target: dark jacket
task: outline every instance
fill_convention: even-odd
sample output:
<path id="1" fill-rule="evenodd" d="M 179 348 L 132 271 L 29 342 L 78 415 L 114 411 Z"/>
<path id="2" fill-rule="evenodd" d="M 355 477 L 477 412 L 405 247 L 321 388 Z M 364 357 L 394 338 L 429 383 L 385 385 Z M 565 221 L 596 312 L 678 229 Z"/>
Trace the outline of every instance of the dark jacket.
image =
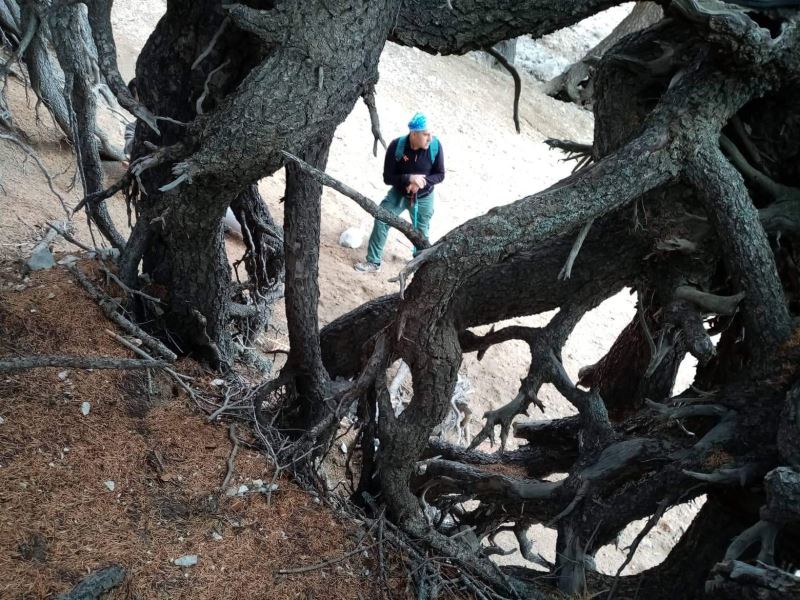
<path id="1" fill-rule="evenodd" d="M 422 198 L 430 194 L 435 185 L 442 182 L 445 174 L 442 145 L 439 141 L 439 149 L 434 162 L 431 163 L 429 151 L 427 149 L 413 150 L 408 139 L 406 139 L 403 157 L 399 161 L 394 158 L 398 140 L 393 140 L 389 145 L 386 151 L 383 175 L 384 182 L 400 191 L 404 196 L 408 196 L 405 190 L 409 183 L 410 175 L 417 174 L 425 175 L 427 183 L 425 187 L 418 191 L 417 198 Z"/>

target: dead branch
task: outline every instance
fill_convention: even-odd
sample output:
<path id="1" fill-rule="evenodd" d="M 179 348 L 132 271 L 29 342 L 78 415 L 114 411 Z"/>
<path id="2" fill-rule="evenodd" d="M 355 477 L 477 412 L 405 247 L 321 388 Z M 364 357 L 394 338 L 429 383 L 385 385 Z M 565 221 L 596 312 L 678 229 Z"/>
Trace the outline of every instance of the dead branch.
<path id="1" fill-rule="evenodd" d="M 590 219 L 582 228 L 577 236 L 568 256 L 567 261 L 559 273 L 558 279 L 563 281 L 570 278 L 573 266 L 584 241 L 595 219 Z"/>
<path id="2" fill-rule="evenodd" d="M 313 167 L 301 159 L 286 151 L 281 151 L 282 155 L 294 162 L 305 172 L 321 184 L 331 188 L 354 200 L 358 205 L 375 218 L 397 229 L 402 233 L 419 249 L 429 249 L 431 245 L 428 240 L 413 228 L 411 224 L 387 211 L 371 200 L 350 187 L 327 174 Z"/>
<path id="3" fill-rule="evenodd" d="M 738 305 L 745 297 L 744 291 L 731 296 L 722 296 L 701 291 L 691 286 L 684 285 L 676 288 L 674 296 L 676 299 L 689 301 L 705 312 L 727 316 L 731 316 L 736 312 Z"/>
<path id="4" fill-rule="evenodd" d="M 374 543 L 366 546 L 361 546 L 341 556 L 320 563 L 299 567 L 278 570 L 277 573 L 283 575 L 304 573 L 325 568 L 341 562 L 355 555 L 375 547 L 378 544 Z"/>
<path id="5" fill-rule="evenodd" d="M 216 43 L 230 21 L 230 19 L 227 15 L 222 21 L 219 27 L 212 37 L 209 43 L 204 50 L 200 53 L 191 66 L 191 70 L 195 70 L 200 64 L 213 50 Z"/>
<path id="6" fill-rule="evenodd" d="M 122 178 L 106 189 L 99 192 L 93 193 L 86 196 L 72 209 L 72 214 L 74 214 L 86 205 L 91 205 L 105 200 L 113 196 L 120 191 L 124 190 L 130 185 L 133 176 L 131 172 L 126 172 Z"/>
<path id="7" fill-rule="evenodd" d="M 197 401 L 197 395 L 193 389 L 183 380 L 192 378 L 178 373 L 166 365 L 160 367 L 174 379 L 179 386 L 183 389 L 192 400 Z M 105 330 L 106 333 L 127 348 L 144 358 L 152 358 L 146 352 L 123 337 L 109 330 Z"/>
<path id="8" fill-rule="evenodd" d="M 12 134 L 9 134 L 0 132 L 0 138 L 11 142 L 20 147 L 26 154 L 32 158 L 44 176 L 48 184 L 49 189 L 58 199 L 68 219 L 72 217 L 68 208 L 66 199 L 55 189 L 52 177 L 41 162 L 36 152 L 25 143 Z"/>
<path id="9" fill-rule="evenodd" d="M 362 95 L 363 100 L 368 109 L 370 117 L 372 134 L 374 138 L 373 151 L 373 155 L 377 157 L 377 149 L 379 141 L 386 151 L 387 146 L 380 129 L 379 115 L 377 109 L 375 97 L 375 89 L 374 85 L 370 85 Z"/>
<path id="10" fill-rule="evenodd" d="M 86 369 L 136 369 L 159 368 L 167 365 L 163 361 L 151 359 L 147 360 L 124 358 L 102 357 L 92 357 L 57 355 L 47 355 L 45 356 L 28 356 L 8 358 L 0 358 L 0 373 L 7 373 L 44 367 L 60 367 Z"/>
<path id="11" fill-rule="evenodd" d="M 209 86 L 211 81 L 215 74 L 226 67 L 230 63 L 230 59 L 227 59 L 210 71 L 204 82 L 203 91 L 196 101 L 195 108 L 198 115 L 203 115 L 203 104 L 209 92 Z"/>
<path id="12" fill-rule="evenodd" d="M 117 565 L 113 565 L 104 569 L 92 573 L 86 577 L 68 593 L 58 597 L 58 600 L 98 600 L 105 594 L 112 589 L 120 585 L 124 580 L 126 573 L 125 569 Z"/>
<path id="13" fill-rule="evenodd" d="M 711 572 L 713 578 L 706 582 L 705 591 L 708 596 L 714 598 L 768 598 L 776 600 L 788 600 L 796 598 L 800 592 L 800 577 L 786 571 L 767 565 L 761 564 L 755 566 L 736 560 L 730 561 L 726 560 L 717 564 Z"/>
<path id="14" fill-rule="evenodd" d="M 236 434 L 236 424 L 232 422 L 229 426 L 229 437 L 232 443 L 232 448 L 226 462 L 227 466 L 226 474 L 220 487 L 220 491 L 225 491 L 230 480 L 234 472 L 236 456 L 240 447 L 239 440 Z"/>
<path id="15" fill-rule="evenodd" d="M 519 114 L 519 101 L 521 93 L 521 79 L 519 74 L 515 67 L 498 51 L 492 47 L 488 47 L 483 50 L 490 55 L 502 65 L 511 75 L 514 81 L 513 118 L 517 134 L 521 133 Z"/>
<path id="16" fill-rule="evenodd" d="M 739 559 L 749 547 L 759 543 L 760 549 L 757 560 L 770 566 L 774 565 L 774 551 L 778 528 L 776 524 L 769 521 L 761 520 L 744 531 L 733 540 L 726 551 L 724 559 L 727 561 Z"/>
<path id="17" fill-rule="evenodd" d="M 122 315 L 116 310 L 117 304 L 109 297 L 101 292 L 92 284 L 81 270 L 75 265 L 70 265 L 69 269 L 89 294 L 100 306 L 108 318 L 128 333 L 142 340 L 142 343 L 163 357 L 170 362 L 177 360 L 177 355 L 168 348 L 161 342 L 147 333 Z"/>

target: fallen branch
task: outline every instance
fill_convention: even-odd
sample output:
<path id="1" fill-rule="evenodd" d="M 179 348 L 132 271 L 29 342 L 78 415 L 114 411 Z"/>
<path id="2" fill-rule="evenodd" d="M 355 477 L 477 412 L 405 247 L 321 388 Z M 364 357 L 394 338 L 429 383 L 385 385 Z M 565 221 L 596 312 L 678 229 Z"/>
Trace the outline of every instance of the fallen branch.
<path id="1" fill-rule="evenodd" d="M 304 172 L 308 174 L 321 184 L 331 188 L 352 199 L 368 213 L 377 219 L 397 229 L 411 241 L 419 250 L 431 247 L 429 241 L 408 222 L 382 208 L 370 199 L 327 174 L 313 167 L 301 159 L 286 151 L 282 151 L 283 156 L 297 164 Z"/>
<path id="2" fill-rule="evenodd" d="M 6 373 L 44 367 L 60 367 L 86 369 L 135 369 L 158 368 L 166 366 L 163 361 L 153 359 L 145 360 L 126 358 L 104 357 L 91 357 L 60 355 L 44 355 L 40 356 L 26 356 L 0 359 L 0 373 Z"/>
<path id="3" fill-rule="evenodd" d="M 70 265 L 69 269 L 89 294 L 100 306 L 108 318 L 128 333 L 142 340 L 143 344 L 159 354 L 171 363 L 177 360 L 177 355 L 168 348 L 161 342 L 148 334 L 121 314 L 117 312 L 116 308 L 117 304 L 110 298 L 98 290 L 87 278 L 83 272 L 75 265 Z"/>
<path id="4" fill-rule="evenodd" d="M 223 491 L 225 490 L 234 472 L 236 455 L 238 454 L 239 446 L 239 440 L 236 434 L 236 427 L 235 423 L 231 423 L 229 427 L 229 437 L 233 445 L 232 449 L 227 459 L 227 472 L 219 490 Z"/>
<path id="5" fill-rule="evenodd" d="M 488 47 L 483 50 L 490 55 L 502 65 L 511 75 L 514 81 L 514 92 L 513 115 L 516 130 L 517 134 L 521 133 L 519 114 L 519 101 L 521 93 L 521 79 L 517 70 L 502 54 L 492 47 Z"/>
<path id="6" fill-rule="evenodd" d="M 357 554 L 376 546 L 378 544 L 371 544 L 364 547 L 359 547 L 339 557 L 315 564 L 302 567 L 278 570 L 277 573 L 282 575 L 304 573 L 324 568 L 341 562 Z"/>
<path id="7" fill-rule="evenodd" d="M 86 577 L 68 593 L 59 597 L 58 600 L 96 600 L 112 589 L 120 585 L 125 578 L 126 572 L 121 566 L 113 565 L 95 572 Z"/>
<path id="8" fill-rule="evenodd" d="M 193 389 L 185 383 L 184 379 L 192 379 L 189 377 L 178 373 L 164 364 L 159 366 L 168 374 L 184 389 L 192 400 L 196 400 L 196 395 Z M 127 348 L 144 358 L 151 358 L 146 352 L 121 336 L 109 330 L 105 330 L 107 334 Z"/>

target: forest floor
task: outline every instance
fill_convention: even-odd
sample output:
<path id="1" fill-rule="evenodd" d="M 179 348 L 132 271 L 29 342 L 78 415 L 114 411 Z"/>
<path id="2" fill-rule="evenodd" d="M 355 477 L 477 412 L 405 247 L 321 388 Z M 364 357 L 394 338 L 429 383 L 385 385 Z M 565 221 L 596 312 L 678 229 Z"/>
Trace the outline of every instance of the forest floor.
<path id="1" fill-rule="evenodd" d="M 262 494 L 230 497 L 220 490 L 231 448 L 227 424 L 209 424 L 184 393 L 159 376 L 149 383 L 143 372 L 40 369 L 0 378 L 0 598 L 48 598 L 66 590 L 90 570 L 118 561 L 130 570 L 125 583 L 111 598 L 225 598 L 235 594 L 244 598 L 372 597 L 373 583 L 360 577 L 375 566 L 360 554 L 328 568 L 301 575 L 275 576 L 276 569 L 323 561 L 355 547 L 357 529 L 290 482 L 282 479 L 270 505 Z M 523 74 L 520 135 L 515 132 L 511 116 L 513 86 L 509 74 L 467 57 L 438 57 L 388 43 L 381 60 L 377 100 L 385 139 L 400 136 L 411 113 L 424 110 L 442 144 L 448 176 L 438 188 L 431 239 L 490 209 L 538 191 L 568 175 L 572 166 L 542 142 L 549 137 L 591 142 L 592 114 L 543 95 L 540 83 Z M 131 356 L 103 330 L 114 328 L 63 267 L 24 276 L 19 267 L 50 221 L 64 219 L 64 212 L 35 163 L 15 146 L 2 144 L 0 154 L 0 355 L 60 353 L 86 355 Z M 326 188 L 323 194 L 319 316 L 321 326 L 372 298 L 398 290 L 390 281 L 412 255 L 408 241 L 392 232 L 380 274 L 356 273 L 351 266 L 365 253 L 338 245 L 340 232 L 357 226 L 368 236 L 372 220 L 348 199 Z M 69 208 L 81 199 L 70 147 L 18 81 L 12 78 L 7 89 L 12 111 Z M 525 343 L 510 342 L 491 348 L 481 362 L 467 355 L 460 374 L 470 383 L 474 432 L 481 427 L 481 414 L 513 399 L 530 357 Z M 378 202 L 386 192 L 381 176 L 383 153 L 373 156 L 368 110 L 360 103 L 336 132 L 327 171 Z M 568 341 L 562 356 L 569 375 L 601 358 L 634 313 L 635 297 L 625 290 L 585 316 Z M 137 55 L 164 7 L 161 0 L 140 3 L 118 1 L 114 5 L 117 42 L 122 74 L 130 78 Z M 638 571 L 660 561 L 680 530 L 688 526 L 694 507 L 678 507 L 649 535 L 626 572 Z M 232 486 L 272 478 L 266 460 L 245 446 L 239 452 Z M 531 418 L 559 418 L 575 411 L 552 387 L 541 392 L 546 411 L 531 411 Z M 259 183 L 274 219 L 282 221 L 283 172 Z M 635 528 L 597 556 L 600 570 L 615 573 Z M 186 358 L 177 365 L 212 395 L 214 375 Z M 285 348 L 288 343 L 279 308 L 276 328 L 261 340 L 262 349 Z M 544 556 L 552 560 L 556 542 L 552 531 L 536 527 L 532 535 Z M 119 229 L 127 230 L 126 206 L 119 196 L 107 202 Z M 100 121 L 121 146 L 122 122 L 108 111 Z M 187 553 L 200 556 L 197 566 L 183 569 L 169 562 Z M 75 219 L 76 238 L 91 244 L 91 234 L 81 216 Z M 231 264 L 243 254 L 242 242 L 231 236 L 227 243 Z M 109 185 L 122 175 L 122 164 L 104 163 Z M 62 240 L 55 247 L 59 257 L 80 252 Z M 541 326 L 552 313 L 513 321 Z M 692 366 L 687 364 L 680 378 L 684 386 Z M 92 407 L 85 417 L 79 408 L 85 401 Z M 398 595 L 406 582 L 396 573 Z"/>

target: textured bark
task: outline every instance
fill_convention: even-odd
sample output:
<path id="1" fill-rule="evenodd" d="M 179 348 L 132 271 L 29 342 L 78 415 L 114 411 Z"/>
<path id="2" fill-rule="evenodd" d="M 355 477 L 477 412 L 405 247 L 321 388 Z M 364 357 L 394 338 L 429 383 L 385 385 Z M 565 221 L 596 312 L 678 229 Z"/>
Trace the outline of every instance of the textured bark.
<path id="1" fill-rule="evenodd" d="M 65 74 L 65 86 L 64 95 L 68 102 L 68 113 L 71 123 L 71 130 L 85 195 L 102 191 L 104 182 L 98 147 L 95 137 L 96 125 L 95 114 L 96 110 L 95 99 L 91 84 L 91 72 L 90 55 L 85 49 L 84 38 L 86 34 L 85 17 L 79 5 L 70 5 L 54 10 L 50 17 L 50 29 L 53 33 L 53 39 L 59 61 Z M 103 203 L 89 203 L 87 207 L 91 219 L 98 227 L 105 238 L 115 247 L 119 249 L 124 248 L 125 240 L 116 229 Z"/>
<path id="2" fill-rule="evenodd" d="M 322 185 L 292 162 L 286 169 L 287 182 L 286 187 L 284 225 L 284 248 L 286 260 L 286 309 L 290 343 L 290 353 L 285 369 L 293 378 L 299 401 L 285 409 L 291 414 L 283 416 L 285 426 L 299 429 L 309 429 L 315 425 L 326 409 L 324 401 L 328 390 L 328 378 L 322 360 L 319 337 L 318 313 L 319 287 L 318 280 Z M 332 137 L 327 136 L 315 145 L 309 148 L 301 158 L 316 168 L 324 170 Z"/>
<path id="3" fill-rule="evenodd" d="M 535 38 L 573 24 L 602 10 L 621 3 L 613 0 L 600 0 L 551 2 L 547 0 L 503 0 L 495 3 L 485 0 L 460 0 L 456 2 L 429 2 L 425 0 L 412 0 L 401 3 L 389 40 L 401 44 L 416 47 L 427 52 L 445 54 L 460 54 L 493 46 L 501 41 L 528 34 Z"/>

